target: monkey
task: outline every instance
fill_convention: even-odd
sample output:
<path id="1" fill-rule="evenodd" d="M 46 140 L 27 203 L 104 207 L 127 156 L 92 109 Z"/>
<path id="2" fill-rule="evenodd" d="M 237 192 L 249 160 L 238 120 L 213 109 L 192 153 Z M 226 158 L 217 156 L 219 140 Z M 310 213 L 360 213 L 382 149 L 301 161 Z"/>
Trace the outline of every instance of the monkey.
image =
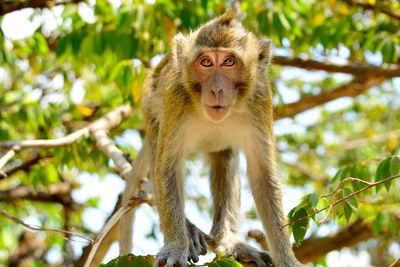
<path id="1" fill-rule="evenodd" d="M 134 195 L 140 177 L 150 177 L 153 185 L 165 244 L 156 256 L 154 267 L 188 266 L 188 262 L 197 262 L 199 256 L 205 253 L 208 248 L 216 253 L 222 252 L 244 262 L 253 262 L 260 267 L 274 266 L 279 267 L 298 267 L 303 265 L 297 261 L 291 248 L 288 231 L 280 228 L 286 221 L 282 206 L 282 190 L 276 167 L 273 128 L 273 103 L 268 74 L 272 56 L 272 41 L 264 37 L 260 39 L 244 27 L 234 12 L 228 9 L 223 15 L 212 20 L 186 35 L 179 33 L 173 37 L 170 50 L 160 62 L 149 74 L 144 83 L 142 91 L 141 104 L 146 133 L 142 148 L 135 161 L 134 177 L 128 184 L 123 197 L 125 202 Z M 209 239 L 205 238 L 201 231 L 184 217 L 184 178 L 182 164 L 185 157 L 193 154 L 204 156 L 210 167 L 210 186 L 213 198 L 214 216 Z M 247 175 L 256 206 L 257 212 L 265 231 L 270 252 L 261 251 L 241 241 L 237 236 L 240 214 L 240 187 L 239 154 L 240 150 L 244 153 L 247 163 Z M 131 222 L 133 211 L 120 222 L 120 254 L 129 253 L 131 248 Z"/>

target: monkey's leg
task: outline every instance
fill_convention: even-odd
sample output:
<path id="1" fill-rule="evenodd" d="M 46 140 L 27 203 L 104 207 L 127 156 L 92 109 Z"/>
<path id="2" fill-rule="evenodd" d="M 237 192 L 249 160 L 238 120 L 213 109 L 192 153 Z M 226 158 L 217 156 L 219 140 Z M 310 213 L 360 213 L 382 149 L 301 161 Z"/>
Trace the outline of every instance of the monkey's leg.
<path id="1" fill-rule="evenodd" d="M 280 227 L 286 223 L 286 218 L 283 211 L 281 186 L 279 178 L 277 174 L 273 141 L 272 134 L 262 133 L 258 132 L 254 137 L 253 144 L 248 147 L 246 152 L 248 173 L 249 180 L 256 206 L 258 214 L 261 220 L 266 233 L 268 246 L 271 250 L 275 266 L 280 267 L 294 267 L 303 266 L 296 259 L 292 251 L 287 228 L 281 230 Z"/>
<path id="2" fill-rule="evenodd" d="M 179 151 L 179 143 L 176 139 L 175 132 L 171 127 L 169 131 L 165 131 L 160 134 L 158 140 L 158 148 L 155 169 L 154 184 L 159 214 L 161 225 L 161 229 L 164 235 L 164 246 L 158 254 L 155 262 L 154 267 L 164 267 L 162 266 L 172 267 L 176 266 L 183 267 L 187 266 L 187 262 L 189 251 L 189 241 L 187 233 L 186 222 L 184 212 L 184 198 L 183 193 L 184 187 L 182 173 L 181 159 Z"/>
<path id="3" fill-rule="evenodd" d="M 149 145 L 145 139 L 143 146 L 133 163 L 133 178 L 127 181 L 124 193 L 123 192 L 122 202 L 125 203 L 131 198 L 137 194 L 138 192 L 140 182 L 144 177 L 148 177 L 149 171 L 149 165 L 151 161 L 150 156 L 150 152 Z M 119 229 L 120 255 L 126 254 L 131 252 L 132 246 L 133 220 L 135 210 L 134 209 L 121 218 Z"/>
<path id="4" fill-rule="evenodd" d="M 211 234 L 215 242 L 211 242 L 210 247 L 215 253 L 223 252 L 227 255 L 231 255 L 243 262 L 254 262 L 260 267 L 272 266 L 272 260 L 268 253 L 257 249 L 241 241 L 236 235 L 239 223 L 240 213 L 240 177 L 238 153 L 229 149 L 224 151 L 209 154 L 211 165 L 210 175 L 211 185 L 211 189 L 213 196 L 214 208 L 215 212 Z"/>

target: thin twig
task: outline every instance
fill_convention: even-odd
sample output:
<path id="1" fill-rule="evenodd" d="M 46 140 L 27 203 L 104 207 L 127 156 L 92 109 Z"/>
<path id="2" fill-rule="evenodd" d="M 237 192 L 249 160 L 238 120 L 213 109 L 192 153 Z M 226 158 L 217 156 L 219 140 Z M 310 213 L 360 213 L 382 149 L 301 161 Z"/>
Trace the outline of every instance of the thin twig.
<path id="1" fill-rule="evenodd" d="M 396 264 L 400 262 L 400 258 L 399 258 L 388 267 L 395 267 Z"/>
<path id="2" fill-rule="evenodd" d="M 48 228 L 37 226 L 33 226 L 28 224 L 24 222 L 20 219 L 8 213 L 4 210 L 0 210 L 0 214 L 12 220 L 17 223 L 22 225 L 29 229 L 37 231 L 47 231 L 56 233 L 60 234 L 60 233 L 79 237 L 84 239 L 88 241 L 93 244 L 94 240 L 80 234 L 64 230 L 61 230 Z M 73 240 L 69 239 L 64 236 L 62 236 L 64 239 L 77 242 L 82 242 L 78 240 Z"/>
<path id="3" fill-rule="evenodd" d="M 325 223 L 325 222 L 328 218 L 330 214 L 331 210 L 333 206 L 334 205 L 330 205 L 328 210 L 324 218 L 319 222 L 316 224 L 320 225 L 324 223 Z"/>
<path id="4" fill-rule="evenodd" d="M 319 196 L 322 198 L 325 198 L 333 195 L 337 193 L 337 190 L 338 192 L 340 188 L 345 182 L 350 181 L 356 181 L 362 183 L 366 185 L 369 185 L 374 184 L 357 178 L 348 177 L 341 181 L 333 192 L 326 195 Z"/>
<path id="5" fill-rule="evenodd" d="M 376 186 L 392 180 L 400 177 L 400 174 L 399 174 L 374 183 L 370 183 L 368 186 L 350 194 L 343 198 L 336 201 L 328 206 L 321 209 L 305 217 L 301 218 L 297 220 L 286 224 L 282 226 L 280 226 L 280 229 L 282 229 L 287 226 L 292 225 L 296 223 L 309 218 L 327 209 L 331 209 L 332 207 L 349 198 L 366 190 L 374 186 Z M 338 189 L 334 190 L 337 191 Z"/>

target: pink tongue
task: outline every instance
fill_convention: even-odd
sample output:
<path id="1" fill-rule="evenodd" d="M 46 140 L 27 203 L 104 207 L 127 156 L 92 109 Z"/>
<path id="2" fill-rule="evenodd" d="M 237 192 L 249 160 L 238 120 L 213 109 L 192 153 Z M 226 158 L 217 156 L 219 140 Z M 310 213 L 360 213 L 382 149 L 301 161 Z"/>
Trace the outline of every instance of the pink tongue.
<path id="1" fill-rule="evenodd" d="M 220 107 L 221 108 L 206 107 L 206 112 L 210 119 L 214 121 L 219 121 L 223 119 L 227 113 L 228 112 L 228 108 Z"/>

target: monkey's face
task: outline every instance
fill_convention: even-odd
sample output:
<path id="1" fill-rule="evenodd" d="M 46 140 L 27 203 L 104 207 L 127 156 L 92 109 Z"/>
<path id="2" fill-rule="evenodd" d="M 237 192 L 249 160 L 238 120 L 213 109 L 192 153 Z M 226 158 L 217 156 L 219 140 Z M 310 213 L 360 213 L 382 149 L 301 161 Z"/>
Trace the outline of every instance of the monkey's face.
<path id="1" fill-rule="evenodd" d="M 200 101 L 200 107 L 207 118 L 214 122 L 221 122 L 229 115 L 232 107 L 236 101 L 236 94 L 235 85 L 241 78 L 242 74 L 243 64 L 237 56 L 227 51 L 219 50 L 206 50 L 196 57 L 193 63 L 193 67 L 192 78 L 194 90 L 201 94 Z"/>

